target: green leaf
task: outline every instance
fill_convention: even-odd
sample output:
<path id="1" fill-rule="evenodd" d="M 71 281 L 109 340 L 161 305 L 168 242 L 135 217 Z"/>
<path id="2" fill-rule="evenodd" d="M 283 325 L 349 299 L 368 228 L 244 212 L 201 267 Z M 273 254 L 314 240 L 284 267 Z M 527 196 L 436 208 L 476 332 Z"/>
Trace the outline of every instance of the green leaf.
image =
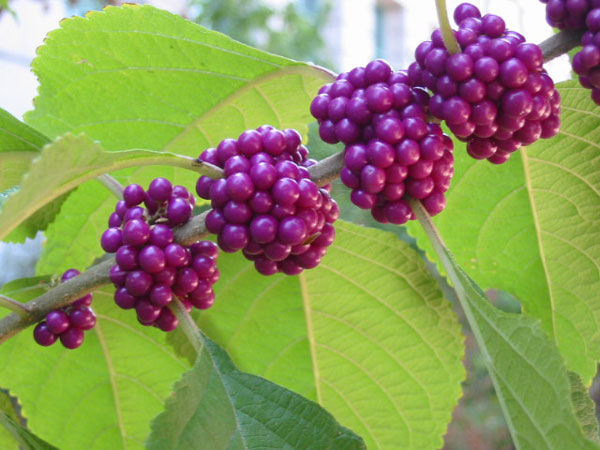
<path id="1" fill-rule="evenodd" d="M 427 222 L 425 209 L 415 202 L 412 208 L 422 224 L 444 268 L 455 288 L 463 310 L 484 358 L 515 445 L 518 449 L 600 449 L 597 445 L 587 439 L 574 413 L 569 379 L 565 365 L 555 344 L 542 329 L 538 321 L 524 315 L 505 313 L 493 307 L 481 289 L 458 265 L 453 256 L 444 245 L 432 225 Z"/>
<path id="2" fill-rule="evenodd" d="M 597 107 L 589 98 L 589 90 L 577 87 L 575 81 L 558 85 L 563 100 L 562 113 L 562 130 L 558 136 L 517 151 L 506 164 L 497 166 L 484 161 L 475 161 L 466 154 L 463 143 L 458 143 L 455 150 L 456 170 L 448 196 L 448 205 L 444 213 L 434 218 L 436 226 L 444 236 L 448 247 L 455 250 L 457 260 L 484 289 L 495 288 L 504 290 L 516 296 L 522 304 L 525 313 L 541 320 L 543 329 L 551 336 L 564 356 L 568 368 L 580 374 L 585 385 L 589 383 L 596 372 L 596 362 L 600 360 L 600 244 L 600 130 Z M 410 223 L 408 228 L 431 258 L 436 258 L 418 223 Z"/>
<path id="3" fill-rule="evenodd" d="M 571 388 L 571 400 L 573 404 L 575 413 L 583 429 L 585 436 L 596 443 L 600 445 L 599 424 L 596 415 L 596 406 L 589 394 L 588 390 L 583 384 L 579 375 L 569 370 L 568 375 Z"/>
<path id="4" fill-rule="evenodd" d="M 98 321 L 96 327 L 86 333 L 83 345 L 76 350 L 67 350 L 57 343 L 50 347 L 41 347 L 33 342 L 31 328 L 23 331 L 0 346 L 0 385 L 5 386 L 21 401 L 29 429 L 34 433 L 53 443 L 62 450 L 75 449 L 141 449 L 150 430 L 149 423 L 161 410 L 173 384 L 189 366 L 186 361 L 176 356 L 170 347 L 166 345 L 164 333 L 154 328 L 139 326 L 134 312 L 118 309 L 112 299 L 113 287 L 94 292 L 94 308 Z M 7 283 L 0 292 L 21 301 L 27 301 L 43 293 L 47 288 L 46 277 Z"/>
<path id="5" fill-rule="evenodd" d="M 17 423 L 8 415 L 1 411 L 0 412 L 0 424 L 11 433 L 18 443 L 20 447 L 25 450 L 58 450 L 57 448 L 49 444 L 32 433 L 26 428 Z"/>
<path id="6" fill-rule="evenodd" d="M 225 351 L 202 334 L 197 363 L 175 386 L 173 395 L 167 400 L 166 409 L 152 422 L 152 431 L 147 444 L 149 449 L 187 449 L 197 447 L 200 441 L 203 448 L 261 449 L 266 448 L 289 449 L 365 449 L 364 444 L 360 438 L 338 424 L 332 416 L 316 404 L 284 388 L 259 377 L 238 371 Z"/>
<path id="7" fill-rule="evenodd" d="M 196 156 L 208 143 L 241 133 L 240 120 L 255 127 L 267 122 L 277 126 L 305 126 L 309 121 L 308 103 L 315 90 L 332 77 L 325 71 L 243 45 L 219 33 L 211 31 L 171 13 L 148 6 L 126 5 L 122 7 L 109 7 L 100 12 L 89 12 L 85 18 L 78 17 L 61 21 L 61 28 L 50 33 L 32 65 L 41 85 L 35 103 L 35 110 L 26 114 L 26 121 L 53 138 L 68 132 L 84 132 L 110 150 L 135 148 L 164 149 L 175 139 L 187 138 L 188 154 Z"/>
<path id="8" fill-rule="evenodd" d="M 45 147 L 31 165 L 29 170 L 20 183 L 20 188 L 4 202 L 0 217 L 0 239 L 4 238 L 23 221 L 40 213 L 48 213 L 45 207 L 84 182 L 102 174 L 123 168 L 144 165 L 178 165 L 187 163 L 191 167 L 190 163 L 185 159 L 170 153 L 141 150 L 132 150 L 116 152 L 107 152 L 84 135 L 76 136 L 67 134 Z"/>
<path id="9" fill-rule="evenodd" d="M 279 275 L 265 278 L 257 274 L 252 264 L 239 255 L 222 254 L 219 258 L 220 280 L 215 286 L 217 302 L 210 310 L 200 315 L 199 327 L 225 348 L 239 369 L 269 379 L 319 403 L 334 415 L 339 422 L 359 434 L 369 448 L 434 449 L 443 446 L 442 438 L 461 392 L 460 383 L 464 379 L 463 356 L 463 337 L 450 304 L 444 300 L 435 281 L 426 271 L 424 262 L 414 250 L 391 234 L 338 221 L 336 239 L 320 266 L 295 277 Z"/>
<path id="10" fill-rule="evenodd" d="M 32 160 L 45 144 L 49 142 L 47 138 L 29 126 L 21 122 L 0 107 L 0 192 L 8 189 L 18 184 L 29 166 Z"/>
<path id="11" fill-rule="evenodd" d="M 321 85 L 333 78 L 322 70 L 250 48 L 223 35 L 205 29 L 170 13 L 147 6 L 126 5 L 91 13 L 85 19 L 75 18 L 61 21 L 62 28 L 51 33 L 33 64 L 41 84 L 35 111 L 26 114 L 28 121 L 55 138 L 66 131 L 83 132 L 110 150 L 137 148 L 168 151 L 194 157 L 209 146 L 215 146 L 224 138 L 237 136 L 245 129 L 269 123 L 280 128 L 292 127 L 302 132 L 310 120 L 309 103 Z M 65 268 L 74 265 L 85 267 L 97 256 L 99 235 L 114 205 L 113 197 L 102 188 L 86 186 L 72 193 L 48 232 L 48 246 L 38 266 L 38 273 L 50 273 L 58 260 Z M 143 168 L 139 171 L 121 171 L 115 175 L 122 183 L 147 183 L 155 176 L 166 176 L 179 185 L 194 186 L 197 175 L 180 170 Z M 152 52 L 138 51 L 144 48 L 153 48 Z M 96 247 L 96 254 L 86 251 Z"/>
<path id="12" fill-rule="evenodd" d="M 13 403 L 13 399 L 6 390 L 0 388 L 0 413 L 9 417 L 13 422 L 18 423 L 21 421 L 16 411 Z M 4 444 L 0 447 L 4 450 L 17 450 L 19 446 L 18 442 L 10 431 L 6 427 L 0 426 L 0 443 Z"/>

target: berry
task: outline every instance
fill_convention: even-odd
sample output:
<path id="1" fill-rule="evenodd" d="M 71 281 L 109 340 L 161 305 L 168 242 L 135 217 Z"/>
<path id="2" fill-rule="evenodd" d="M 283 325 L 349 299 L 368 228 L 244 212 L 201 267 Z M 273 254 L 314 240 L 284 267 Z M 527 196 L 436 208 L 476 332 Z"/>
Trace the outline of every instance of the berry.
<path id="1" fill-rule="evenodd" d="M 593 2 L 586 0 L 539 0 L 546 5 L 546 21 L 552 26 L 561 29 L 586 29 L 586 17 L 591 9 Z"/>
<path id="2" fill-rule="evenodd" d="M 92 294 L 87 294 L 65 307 L 50 312 L 46 315 L 45 320 L 37 324 L 33 331 L 34 339 L 37 343 L 43 346 L 50 346 L 59 339 L 64 347 L 70 349 L 74 349 L 80 346 L 84 338 L 84 330 L 90 330 L 96 325 L 96 317 L 90 306 L 92 302 Z M 74 269 L 69 269 L 62 274 L 61 281 L 64 282 L 79 275 L 81 273 Z M 120 279 L 114 271 L 111 271 L 111 278 Z"/>
<path id="3" fill-rule="evenodd" d="M 58 335 L 65 331 L 69 328 L 70 324 L 69 318 L 65 312 L 61 310 L 54 310 L 47 314 L 46 319 L 46 324 L 49 330 L 53 333 Z"/>
<path id="4" fill-rule="evenodd" d="M 68 349 L 73 349 L 77 348 L 82 344 L 84 337 L 84 333 L 82 329 L 73 326 L 71 327 L 63 333 L 59 335 L 60 340 L 63 346 Z"/>
<path id="5" fill-rule="evenodd" d="M 258 272 L 267 275 L 283 272 L 289 274 L 295 274 L 316 265 L 333 239 L 333 232 L 328 243 L 309 253 L 320 257 L 300 257 L 314 247 L 312 243 L 326 224 L 330 226 L 337 218 L 338 209 L 326 190 L 321 189 L 310 179 L 307 168 L 316 162 L 308 159 L 308 150 L 302 145 L 299 133 L 294 130 L 279 130 L 267 125 L 248 131 L 241 134 L 237 140 L 227 139 L 221 142 L 216 149 L 207 149 L 198 158 L 203 161 L 210 161 L 215 151 L 222 156 L 215 162 L 225 170 L 225 179 L 213 180 L 201 176 L 195 188 L 200 197 L 211 201 L 212 210 L 206 217 L 206 227 L 210 232 L 218 235 L 217 242 L 222 250 L 228 252 L 242 251 L 246 258 L 253 261 Z M 213 304 L 214 298 L 200 280 L 197 285 L 189 294 L 191 304 L 204 310 Z M 347 100 L 340 98 L 338 102 L 315 103 L 312 108 L 319 110 L 318 114 L 331 114 L 335 117 L 341 116 L 346 109 Z M 197 273 L 208 277 L 213 270 L 203 257 L 194 256 L 192 266 Z M 335 132 L 348 138 L 357 131 L 354 125 L 341 121 L 337 123 Z M 335 91 L 343 94 L 353 91 L 352 85 L 345 80 L 335 85 Z M 385 75 L 385 67 L 375 65 L 370 76 L 378 79 Z M 177 290 L 186 291 L 191 287 L 179 279 L 184 276 L 178 273 Z M 398 134 L 398 130 L 383 127 L 382 132 L 390 135 L 392 140 Z"/>
<path id="6" fill-rule="evenodd" d="M 34 340 L 40 345 L 45 346 L 49 346 L 53 344 L 57 340 L 58 336 L 51 331 L 45 322 L 41 322 L 36 325 L 33 332 L 34 336 Z"/>
<path id="7" fill-rule="evenodd" d="M 587 31 L 582 38 L 582 49 L 573 57 L 572 64 L 573 69 L 579 76 L 580 84 L 584 87 L 591 90 L 591 99 L 598 105 L 600 105 L 600 8 L 595 7 L 588 12 L 586 18 Z M 542 136 L 552 133 L 553 129 L 557 128 L 556 119 L 552 120 L 546 120 L 542 127 Z M 595 6 L 600 6 L 600 2 L 596 2 Z"/>
<path id="8" fill-rule="evenodd" d="M 79 306 L 71 309 L 68 317 L 71 325 L 75 327 L 79 328 L 83 330 L 87 330 L 91 329 L 95 326 L 96 322 L 96 317 L 94 313 L 91 309 L 87 307 Z"/>
<path id="9" fill-rule="evenodd" d="M 524 145 L 530 145 L 538 139 L 552 137 L 557 133 L 560 108 L 560 97 L 550 78 L 543 69 L 543 53 L 537 45 L 525 42 L 523 36 L 506 29 L 503 18 L 490 14 L 482 16 L 476 7 L 465 2 L 456 8 L 454 16 L 458 29 L 455 34 L 461 53 L 448 55 L 437 29 L 432 35 L 432 40 L 420 44 L 415 53 L 416 60 L 409 68 L 408 72 L 411 85 L 428 89 L 433 94 L 428 104 L 430 114 L 445 122 L 458 139 L 466 142 L 468 155 L 478 159 L 486 159 L 496 164 L 506 161 L 512 152 Z M 583 3 L 578 0 L 549 0 L 546 9 L 554 11 L 558 4 L 569 8 L 577 3 Z M 590 62 L 600 61 L 600 52 L 589 51 L 586 56 Z M 423 183 L 416 183 L 422 188 L 412 188 L 422 194 Z M 502 156 L 494 157 L 498 151 L 503 151 Z M 572 12 L 582 9 L 580 4 Z M 600 30 L 600 14 L 597 22 Z M 582 61 L 578 66 L 585 67 Z"/>

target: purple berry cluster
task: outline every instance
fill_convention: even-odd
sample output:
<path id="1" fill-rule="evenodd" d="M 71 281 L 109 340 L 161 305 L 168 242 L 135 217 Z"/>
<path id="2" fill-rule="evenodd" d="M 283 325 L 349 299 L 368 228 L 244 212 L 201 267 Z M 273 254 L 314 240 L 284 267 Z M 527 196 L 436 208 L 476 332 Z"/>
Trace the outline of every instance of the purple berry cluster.
<path id="1" fill-rule="evenodd" d="M 422 115 L 423 109 L 420 104 L 426 104 L 429 98 L 427 93 L 420 89 L 410 89 L 407 85 L 408 79 L 406 71 L 394 72 L 388 63 L 382 60 L 373 60 L 364 67 L 357 67 L 338 76 L 335 82 L 324 85 L 312 102 L 310 108 L 311 114 L 318 120 L 320 137 L 325 142 L 333 144 L 339 142 L 349 145 L 359 142 L 367 142 L 376 137 L 381 139 L 389 133 L 386 119 L 401 119 L 399 111 L 403 111 L 404 116 Z"/>
<path id="2" fill-rule="evenodd" d="M 37 324 L 33 332 L 34 340 L 40 345 L 45 346 L 49 346 L 55 343 L 57 339 L 60 339 L 62 345 L 68 349 L 74 349 L 79 347 L 82 343 L 84 339 L 84 331 L 92 329 L 96 323 L 96 317 L 91 307 L 93 297 L 92 294 L 88 294 L 83 297 L 78 299 L 67 307 L 52 311 L 47 314 L 45 320 Z M 74 269 L 69 269 L 62 274 L 61 281 L 64 282 L 80 274 L 80 272 Z"/>
<path id="3" fill-rule="evenodd" d="M 117 202 L 115 212 L 109 217 L 109 227 L 101 237 L 102 248 L 109 253 L 116 253 L 116 264 L 110 269 L 110 278 L 116 288 L 114 296 L 115 303 L 123 309 L 135 309 L 139 323 L 148 326 L 153 325 L 166 332 L 171 331 L 177 327 L 178 321 L 168 306 L 176 296 L 189 311 L 193 306 L 202 309 L 207 309 L 214 303 L 215 295 L 212 287 L 220 275 L 216 265 L 218 250 L 217 245 L 209 241 L 200 241 L 187 247 L 174 242 L 174 234 L 171 227 L 185 223 L 189 220 L 195 201 L 190 192 L 182 186 L 173 186 L 164 178 L 155 178 L 146 191 L 138 184 L 127 185 L 123 193 L 123 200 Z M 146 207 L 139 206 L 143 201 Z"/>
<path id="4" fill-rule="evenodd" d="M 591 89 L 591 99 L 598 105 L 600 105 L 600 0 L 597 3 L 599 7 L 590 10 L 585 19 L 585 25 L 587 29 L 582 38 L 582 49 L 573 57 L 572 64 L 573 69 L 579 76 L 580 83 L 584 88 Z"/>
<path id="5" fill-rule="evenodd" d="M 577 30 L 586 28 L 586 18 L 591 9 L 600 7 L 600 0 L 539 0 L 546 5 L 546 21 L 552 26 L 561 29 L 570 29 Z"/>
<path id="6" fill-rule="evenodd" d="M 452 132 L 460 139 L 466 142 L 469 155 L 477 159 L 487 159 L 494 164 L 501 164 L 509 158 L 511 153 L 542 138 L 549 138 L 557 134 L 559 129 L 560 96 L 551 79 L 544 71 L 542 50 L 536 44 L 526 43 L 523 35 L 506 29 L 504 20 L 497 15 L 487 14 L 482 17 L 480 11 L 473 5 L 464 2 L 454 10 L 454 19 L 459 28 L 454 34 L 462 52 L 452 55 L 446 50 L 440 30 L 433 31 L 432 40 L 421 43 L 415 51 L 416 61 L 408 69 L 409 80 L 412 85 L 427 87 L 433 94 L 429 102 L 429 113 L 445 121 Z"/>
<path id="7" fill-rule="evenodd" d="M 215 148 L 206 149 L 198 158 L 223 168 L 225 177 L 216 181 L 203 175 L 197 182 L 196 191 L 201 198 L 210 199 L 212 208 L 206 219 L 206 227 L 212 233 L 217 234 L 219 247 L 226 252 L 242 251 L 246 258 L 253 261 L 257 271 L 265 276 L 281 272 L 290 275 L 295 275 L 318 265 L 336 236 L 333 224 L 339 215 L 339 207 L 324 187 L 320 189 L 310 178 L 307 168 L 315 162 L 308 159 L 308 150 L 302 145 L 299 133 L 293 129 L 278 130 L 266 124 L 257 129 L 244 131 L 237 139 L 225 139 Z"/>
<path id="8" fill-rule="evenodd" d="M 431 215 L 435 215 L 445 208 L 444 193 L 448 190 L 454 163 L 452 152 L 453 146 L 451 139 L 443 134 L 439 125 L 428 122 L 427 114 L 428 94 L 423 88 L 408 86 L 409 77 L 405 70 L 394 72 L 388 63 L 382 60 L 375 60 L 363 67 L 358 67 L 339 75 L 334 83 L 324 85 L 311 104 L 311 113 L 318 120 L 320 136 L 326 142 L 333 143 L 341 141 L 345 144 L 345 166 L 341 173 L 341 181 L 352 190 L 351 201 L 360 208 L 370 209 L 374 218 L 383 223 L 402 224 L 415 217 L 406 200 L 405 195 L 421 200 Z"/>

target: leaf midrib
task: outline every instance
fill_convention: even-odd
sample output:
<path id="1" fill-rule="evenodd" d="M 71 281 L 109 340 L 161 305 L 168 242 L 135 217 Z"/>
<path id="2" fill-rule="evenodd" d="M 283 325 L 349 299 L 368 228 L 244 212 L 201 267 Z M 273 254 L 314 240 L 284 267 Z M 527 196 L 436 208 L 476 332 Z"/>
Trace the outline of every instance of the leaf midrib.
<path id="1" fill-rule="evenodd" d="M 524 149 L 520 152 L 522 160 L 523 173 L 531 208 L 531 212 L 534 224 L 538 249 L 548 289 L 548 293 L 551 309 L 550 313 L 551 321 L 551 337 L 558 347 L 559 345 L 556 333 L 556 319 L 555 298 L 554 300 L 552 281 L 550 276 L 542 238 L 542 232 L 536 206 L 531 178 L 529 161 L 526 149 Z"/>

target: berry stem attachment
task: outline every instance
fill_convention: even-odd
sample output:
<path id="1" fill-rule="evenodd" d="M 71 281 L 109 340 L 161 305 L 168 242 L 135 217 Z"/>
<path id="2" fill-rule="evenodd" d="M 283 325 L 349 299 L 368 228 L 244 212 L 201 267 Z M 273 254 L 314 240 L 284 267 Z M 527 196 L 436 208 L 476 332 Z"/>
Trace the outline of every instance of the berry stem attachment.
<path id="1" fill-rule="evenodd" d="M 97 180 L 101 183 L 112 193 L 120 200 L 123 198 L 123 186 L 115 178 L 108 174 L 103 174 L 99 176 L 98 175 Z"/>
<path id="2" fill-rule="evenodd" d="M 180 300 L 174 300 L 169 306 L 171 310 L 175 315 L 179 321 L 179 325 L 190 342 L 197 354 L 201 352 L 203 345 L 202 335 L 197 325 L 183 305 Z"/>
<path id="3" fill-rule="evenodd" d="M 446 0 L 435 0 L 436 7 L 440 28 L 445 46 L 450 55 L 460 53 L 460 48 L 455 38 L 454 33 L 451 27 L 448 16 L 447 11 Z"/>
<path id="4" fill-rule="evenodd" d="M 30 309 L 26 305 L 19 302 L 6 296 L 0 295 L 0 306 L 7 308 L 14 312 L 21 317 L 27 317 L 30 313 Z"/>

